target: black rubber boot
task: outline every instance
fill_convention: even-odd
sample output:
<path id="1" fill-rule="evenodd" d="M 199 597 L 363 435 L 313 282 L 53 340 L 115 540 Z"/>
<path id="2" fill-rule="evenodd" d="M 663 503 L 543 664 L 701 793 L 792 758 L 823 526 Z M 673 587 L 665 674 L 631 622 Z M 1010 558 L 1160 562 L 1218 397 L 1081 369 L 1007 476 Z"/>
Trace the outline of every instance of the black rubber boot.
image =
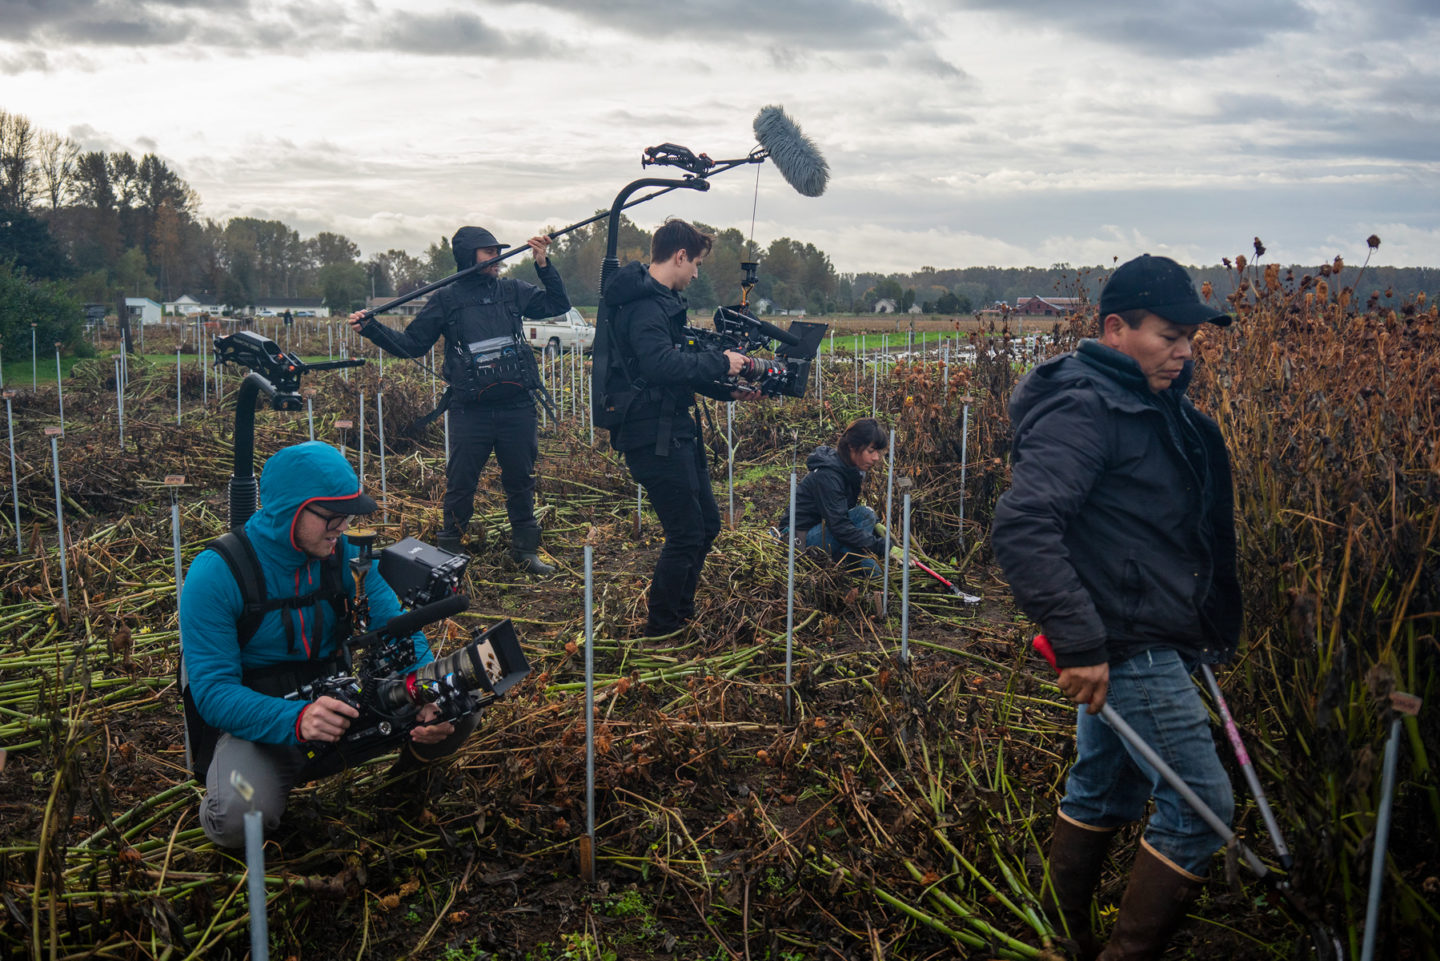
<path id="1" fill-rule="evenodd" d="M 512 537 L 511 557 L 527 572 L 536 576 L 544 576 L 554 573 L 555 568 L 541 560 L 538 554 L 541 535 L 539 527 L 514 529 Z"/>
<path id="2" fill-rule="evenodd" d="M 1043 893 L 1041 906 L 1060 934 L 1068 938 L 1074 945 L 1074 957 L 1082 961 L 1094 961 L 1101 948 L 1091 926 L 1091 906 L 1108 848 L 1115 835 L 1115 830 L 1094 828 L 1069 819 L 1057 811 L 1048 855 L 1049 883 Z"/>
<path id="3" fill-rule="evenodd" d="M 1171 937 L 1182 922 L 1201 889 L 1204 880 L 1183 871 L 1160 857 L 1143 842 L 1136 858 L 1111 936 L 1099 957 L 1100 961 L 1150 961 L 1160 958 Z"/>
<path id="4" fill-rule="evenodd" d="M 436 536 L 435 546 L 452 553 L 457 554 L 463 554 L 462 537 L 457 535 L 440 534 Z"/>

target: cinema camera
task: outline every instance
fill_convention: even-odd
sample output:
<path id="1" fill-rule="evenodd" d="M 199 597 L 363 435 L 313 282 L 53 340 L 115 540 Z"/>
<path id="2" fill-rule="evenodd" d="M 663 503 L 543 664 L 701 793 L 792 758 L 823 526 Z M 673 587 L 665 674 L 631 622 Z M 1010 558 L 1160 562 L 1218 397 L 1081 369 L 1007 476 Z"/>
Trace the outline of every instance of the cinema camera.
<path id="1" fill-rule="evenodd" d="M 821 323 L 794 321 L 786 331 L 757 318 L 749 311 L 749 294 L 757 282 L 758 262 L 743 262 L 741 266 L 743 273 L 741 284 L 742 295 L 740 304 L 717 307 L 713 317 L 714 331 L 689 327 L 684 328 L 685 340 L 681 350 L 734 350 L 747 356 L 747 362 L 738 375 L 716 381 L 724 388 L 757 390 L 764 396 L 803 397 L 806 392 L 811 365 L 828 325 Z M 773 358 L 751 357 L 752 351 L 773 350 Z M 742 388 L 741 380 L 749 384 L 748 388 Z M 779 342 L 782 346 L 775 348 L 774 342 Z"/>
<path id="2" fill-rule="evenodd" d="M 350 531 L 346 537 L 360 548 L 360 555 L 350 561 L 356 581 L 356 632 L 341 646 L 342 670 L 305 684 L 286 698 L 311 702 L 325 695 L 350 704 L 360 712 L 337 744 L 317 743 L 304 745 L 311 760 L 329 751 L 360 755 L 402 742 L 420 722 L 417 715 L 422 705 L 435 704 L 440 712 L 434 723 L 455 722 L 490 704 L 518 684 L 531 670 L 509 618 L 473 636 L 465 646 L 429 664 L 412 668 L 416 656 L 410 636 L 419 629 L 468 609 L 469 600 L 456 591 L 468 558 L 408 538 L 381 551 L 378 573 L 410 609 L 375 630 L 368 630 L 368 597 L 363 584 L 373 559 L 374 532 Z"/>

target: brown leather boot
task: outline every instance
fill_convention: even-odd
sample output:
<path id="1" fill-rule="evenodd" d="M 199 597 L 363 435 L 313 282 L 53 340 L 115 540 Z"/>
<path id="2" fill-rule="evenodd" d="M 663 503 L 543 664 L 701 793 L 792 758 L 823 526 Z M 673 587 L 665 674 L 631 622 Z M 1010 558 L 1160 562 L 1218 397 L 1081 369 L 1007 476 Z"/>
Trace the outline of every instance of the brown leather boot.
<path id="1" fill-rule="evenodd" d="M 1099 879 L 1107 850 L 1115 834 L 1115 830 L 1092 827 L 1069 818 L 1057 810 L 1047 861 L 1049 868 L 1049 882 L 1045 887 L 1041 903 L 1042 909 L 1055 924 L 1059 933 L 1073 941 L 1075 948 L 1074 956 L 1081 961 L 1093 961 L 1099 952 L 1100 945 L 1093 932 L 1090 917 L 1094 891 Z"/>
<path id="2" fill-rule="evenodd" d="M 1142 840 L 1109 942 L 1099 956 L 1100 961 L 1149 961 L 1160 957 L 1171 937 L 1185 917 L 1189 907 L 1201 890 L 1203 879 L 1184 871 L 1160 856 Z"/>

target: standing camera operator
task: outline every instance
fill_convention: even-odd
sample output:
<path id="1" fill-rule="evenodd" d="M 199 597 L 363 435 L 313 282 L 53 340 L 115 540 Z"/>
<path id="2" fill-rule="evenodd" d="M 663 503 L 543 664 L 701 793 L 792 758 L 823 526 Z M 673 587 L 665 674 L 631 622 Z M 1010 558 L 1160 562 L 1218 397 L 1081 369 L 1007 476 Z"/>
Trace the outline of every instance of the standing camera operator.
<path id="1" fill-rule="evenodd" d="M 360 712 L 348 703 L 326 695 L 310 701 L 285 698 L 303 684 L 337 672 L 339 646 L 349 635 L 356 588 L 348 562 L 360 549 L 342 538 L 352 516 L 374 512 L 377 503 L 360 490 L 356 474 L 339 450 L 318 441 L 281 449 L 267 461 L 259 482 L 262 507 L 244 525 L 234 552 L 225 556 L 218 541 L 198 556 L 188 569 L 180 601 L 184 697 L 192 752 L 198 770 L 206 770 L 200 821 L 207 836 L 218 845 L 235 848 L 244 843 L 243 816 L 252 806 L 263 813 L 266 830 L 278 826 L 292 786 L 327 776 L 378 753 L 337 749 L 311 757 L 306 744 L 338 742 Z M 453 753 L 476 726 L 474 713 L 456 724 L 436 723 L 438 708 L 424 704 L 394 769 L 405 770 Z M 381 627 L 401 612 L 399 601 L 372 564 L 365 581 L 371 627 Z M 434 660 L 422 633 L 412 635 L 416 667 Z M 236 771 L 255 789 L 251 801 L 242 800 L 230 782 Z M 243 583 L 252 576 L 255 586 L 248 591 Z"/>
<path id="2" fill-rule="evenodd" d="M 499 463 L 511 530 L 511 557 L 532 575 L 552 574 L 555 568 L 539 559 L 541 531 L 534 514 L 535 463 L 538 457 L 537 414 L 529 388 L 507 374 L 482 382 L 485 372 L 476 369 L 486 361 L 471 348 L 496 338 L 513 339 L 505 354 L 492 353 L 484 356 L 508 362 L 516 359 L 534 370 L 530 349 L 523 335 L 522 318 L 544 318 L 564 314 L 571 306 L 559 272 L 548 260 L 549 237 L 543 234 L 528 240 L 543 289 L 517 279 L 500 279 L 498 262 L 437 291 L 403 332 L 394 331 L 359 311 L 348 318 L 356 331 L 393 354 L 410 358 L 423 356 L 443 333 L 445 343 L 442 375 L 448 386 L 439 410 L 451 410 L 446 492 L 443 503 L 443 525 L 436 542 L 439 547 L 457 553 L 474 509 L 474 497 L 482 470 L 493 451 Z M 488 229 L 466 225 L 455 233 L 451 245 L 457 268 L 462 270 L 498 256 L 504 247 Z"/>
<path id="3" fill-rule="evenodd" d="M 644 636 L 660 636 L 677 630 L 694 614 L 694 597 L 706 555 L 720 530 L 719 510 L 713 495 L 694 392 L 722 400 L 743 400 L 759 396 L 755 390 L 732 390 L 716 383 L 719 379 L 746 371 L 749 358 L 735 350 L 684 350 L 687 303 L 681 292 L 695 279 L 714 240 L 684 220 L 669 218 L 653 235 L 650 265 L 632 261 L 609 278 L 603 299 L 612 312 L 603 398 L 618 423 L 610 428 L 612 447 L 622 452 L 633 479 L 643 486 L 661 522 L 666 537 L 652 577 Z"/>

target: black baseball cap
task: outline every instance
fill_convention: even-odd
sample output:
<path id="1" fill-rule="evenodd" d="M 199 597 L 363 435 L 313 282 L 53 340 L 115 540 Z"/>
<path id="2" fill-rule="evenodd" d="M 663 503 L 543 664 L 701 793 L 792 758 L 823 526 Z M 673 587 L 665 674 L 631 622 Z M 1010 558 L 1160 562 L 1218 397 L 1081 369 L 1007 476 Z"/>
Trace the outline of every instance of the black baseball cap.
<path id="1" fill-rule="evenodd" d="M 359 515 L 374 513 L 378 508 L 378 504 L 370 495 L 358 491 L 355 495 L 332 498 L 317 498 L 307 501 L 304 506 L 318 507 L 334 514 Z"/>
<path id="2" fill-rule="evenodd" d="M 1231 316 L 1208 305 L 1202 301 L 1188 272 L 1175 261 L 1167 257 L 1144 254 L 1121 265 L 1112 273 L 1101 291 L 1099 313 L 1102 319 L 1110 314 L 1136 309 L 1145 309 L 1174 324 L 1192 327 L 1206 322 L 1226 327 L 1234 320 Z"/>

